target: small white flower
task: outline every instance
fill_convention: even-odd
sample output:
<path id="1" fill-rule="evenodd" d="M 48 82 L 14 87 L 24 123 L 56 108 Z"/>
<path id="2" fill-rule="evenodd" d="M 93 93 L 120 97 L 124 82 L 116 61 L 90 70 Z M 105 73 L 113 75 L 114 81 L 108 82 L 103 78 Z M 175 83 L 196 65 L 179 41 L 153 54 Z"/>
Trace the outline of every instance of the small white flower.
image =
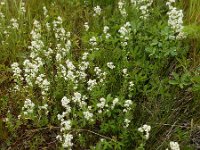
<path id="1" fill-rule="evenodd" d="M 62 121 L 61 124 L 62 128 L 61 126 L 61 132 L 70 130 L 71 128 L 71 120 L 64 120 L 66 121 Z"/>
<path id="2" fill-rule="evenodd" d="M 108 62 L 107 65 L 108 68 L 113 69 L 116 67 L 114 65 L 113 62 Z"/>
<path id="3" fill-rule="evenodd" d="M 46 7 L 47 6 L 43 6 L 43 12 L 45 17 L 48 17 L 47 12 L 48 14 L 48 11 Z"/>
<path id="4" fill-rule="evenodd" d="M 59 135 L 57 135 L 56 138 L 57 140 L 62 141 L 62 137 Z"/>
<path id="5" fill-rule="evenodd" d="M 92 91 L 91 90 L 97 85 L 96 79 L 89 79 L 88 83 L 87 81 L 88 86 L 88 90 Z"/>
<path id="6" fill-rule="evenodd" d="M 64 96 L 61 101 L 63 107 L 66 107 L 64 108 L 68 107 L 69 102 L 70 104 L 70 99 L 69 99 L 65 96 Z"/>
<path id="7" fill-rule="evenodd" d="M 176 0 L 169 0 L 170 3 L 175 3 Z"/>
<path id="8" fill-rule="evenodd" d="M 66 62 L 68 69 L 73 70 L 75 69 L 75 67 L 72 62 L 71 60 L 70 62 L 69 58 Z"/>
<path id="9" fill-rule="evenodd" d="M 71 99 L 75 102 L 80 102 L 81 100 L 82 95 L 78 92 L 75 92 L 73 98 Z"/>
<path id="10" fill-rule="evenodd" d="M 95 46 L 97 45 L 97 41 L 96 37 L 92 36 L 94 37 L 91 37 L 89 41 L 90 45 Z"/>
<path id="11" fill-rule="evenodd" d="M 112 109 L 114 109 L 115 106 L 119 101 L 118 97 L 117 99 L 116 97 L 113 101 L 111 108 Z"/>
<path id="12" fill-rule="evenodd" d="M 1 19 L 5 18 L 5 16 L 1 11 L 0 14 L 0 18 L 3 18 Z"/>
<path id="13" fill-rule="evenodd" d="M 135 5 L 136 7 L 137 1 L 138 0 L 131 0 L 131 3 Z"/>
<path id="14" fill-rule="evenodd" d="M 92 122 L 93 113 L 91 113 L 88 111 L 84 111 L 83 114 L 85 119 L 87 120 L 91 120 Z"/>
<path id="15" fill-rule="evenodd" d="M 109 39 L 111 36 L 108 32 L 106 35 L 106 39 Z"/>
<path id="16" fill-rule="evenodd" d="M 25 13 L 26 11 L 25 7 L 25 3 L 23 2 L 21 2 L 21 8 L 20 9 L 21 13 Z"/>
<path id="17" fill-rule="evenodd" d="M 104 26 L 103 32 L 106 34 L 108 32 L 109 28 L 108 26 Z"/>
<path id="18" fill-rule="evenodd" d="M 89 29 L 89 27 L 88 22 L 85 22 L 84 25 L 86 31 L 90 30 Z"/>
<path id="19" fill-rule="evenodd" d="M 138 128 L 138 131 L 142 133 L 146 132 L 145 133 L 145 135 L 144 135 L 146 139 L 149 139 L 149 135 L 151 135 L 149 133 L 151 129 L 151 126 L 144 124 L 146 125 L 141 126 L 143 127 Z"/>
<path id="20" fill-rule="evenodd" d="M 30 99 L 26 99 L 24 103 L 24 106 L 22 108 L 23 113 L 25 116 L 28 115 L 32 114 L 34 109 L 35 105 Z"/>
<path id="21" fill-rule="evenodd" d="M 3 0 L 0 4 L 3 6 L 4 4 L 5 6 L 5 2 Z"/>
<path id="22" fill-rule="evenodd" d="M 100 6 L 96 5 L 98 6 L 94 7 L 94 12 L 95 12 L 93 16 L 100 15 L 101 14 L 101 10 Z"/>
<path id="23" fill-rule="evenodd" d="M 124 106 L 124 107 L 128 107 L 127 108 L 131 106 L 133 104 L 132 100 L 126 100 Z"/>
<path id="24" fill-rule="evenodd" d="M 18 29 L 19 28 L 19 24 L 18 24 L 16 19 L 13 18 L 10 20 L 12 25 L 13 29 Z"/>
<path id="25" fill-rule="evenodd" d="M 135 84 L 134 85 L 133 81 L 130 81 L 129 83 L 129 87 L 128 88 L 130 91 L 134 89 L 133 88 Z"/>
<path id="26" fill-rule="evenodd" d="M 128 127 L 130 122 L 132 122 L 130 120 L 126 118 L 124 121 L 125 125 L 124 127 L 127 128 Z"/>
<path id="27" fill-rule="evenodd" d="M 106 99 L 104 98 L 100 98 L 100 103 L 97 103 L 97 107 L 101 108 L 102 110 L 104 108 L 106 103 Z"/>
<path id="28" fill-rule="evenodd" d="M 120 12 L 123 17 L 126 17 L 127 15 L 127 13 L 124 6 L 125 4 L 126 3 L 122 0 L 120 0 L 118 3 L 118 7 Z"/>
<path id="29" fill-rule="evenodd" d="M 72 145 L 73 147 L 72 138 L 73 140 L 73 135 L 71 134 L 64 134 L 63 137 L 63 145 L 62 143 L 63 148 L 66 148 L 71 149 Z"/>
<path id="30" fill-rule="evenodd" d="M 128 76 L 128 72 L 127 74 L 128 70 L 129 69 L 125 68 L 121 71 L 123 72 L 123 76 L 126 76 L 124 77 Z"/>
<path id="31" fill-rule="evenodd" d="M 120 0 L 118 3 L 119 10 L 120 9 L 122 9 L 124 5 L 124 4 L 125 3 Z"/>
<path id="32" fill-rule="evenodd" d="M 180 150 L 180 146 L 179 146 L 178 142 L 170 141 L 170 146 L 171 150 Z"/>
<path id="33" fill-rule="evenodd" d="M 82 60 L 86 60 L 89 54 L 88 52 L 84 52 L 82 56 Z"/>

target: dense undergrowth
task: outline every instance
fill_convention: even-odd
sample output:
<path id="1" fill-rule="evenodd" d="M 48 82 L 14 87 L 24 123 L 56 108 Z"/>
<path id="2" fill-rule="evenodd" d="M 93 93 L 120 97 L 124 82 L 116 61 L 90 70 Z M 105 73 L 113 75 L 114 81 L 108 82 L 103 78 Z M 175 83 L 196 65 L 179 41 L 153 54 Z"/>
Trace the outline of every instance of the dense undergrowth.
<path id="1" fill-rule="evenodd" d="M 199 15 L 194 9 L 198 8 L 199 2 L 192 0 L 187 3 L 183 1 L 179 2 L 160 0 L 126 0 L 122 1 L 108 0 L 59 0 L 55 1 L 51 0 L 10 1 L 1 1 L 0 8 L 0 106 L 0 149 L 73 149 L 77 150 L 88 149 L 104 150 L 120 149 L 125 150 L 138 149 L 166 149 L 177 150 L 182 149 L 191 150 L 200 148 L 199 110 L 200 106 L 199 95 L 200 88 L 199 43 L 200 36 Z"/>

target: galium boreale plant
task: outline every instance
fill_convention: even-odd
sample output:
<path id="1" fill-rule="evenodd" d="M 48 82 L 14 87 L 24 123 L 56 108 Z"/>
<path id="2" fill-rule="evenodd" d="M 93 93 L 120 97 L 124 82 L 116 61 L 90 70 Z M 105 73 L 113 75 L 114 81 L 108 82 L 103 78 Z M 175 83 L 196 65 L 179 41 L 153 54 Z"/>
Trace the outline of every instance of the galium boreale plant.
<path id="1" fill-rule="evenodd" d="M 82 23 L 82 32 L 79 41 L 82 45 L 81 48 L 77 46 L 77 40 L 72 32 L 68 31 L 64 18 L 59 16 L 55 17 L 49 16 L 47 7 L 43 7 L 44 15 L 43 14 L 44 21 L 34 20 L 28 48 L 31 54 L 20 64 L 15 62 L 11 65 L 15 82 L 13 93 L 24 95 L 23 103 L 18 118 L 24 126 L 30 126 L 30 121 L 33 128 L 47 128 L 49 127 L 57 129 L 57 136 L 54 137 L 63 149 L 128 149 L 145 147 L 146 141 L 151 138 L 151 127 L 145 119 L 137 121 L 138 117 L 133 115 L 137 110 L 139 95 L 146 95 L 143 85 L 148 84 L 150 79 L 164 69 L 167 63 L 169 58 L 173 59 L 179 52 L 178 40 L 183 36 L 178 36 L 180 38 L 169 38 L 172 37 L 177 37 L 182 30 L 182 14 L 178 15 L 169 2 L 170 10 L 177 14 L 178 18 L 172 18 L 172 13 L 168 13 L 169 17 L 169 22 L 156 22 L 151 20 L 154 16 L 152 4 L 154 0 L 144 1 L 146 0 L 131 1 L 130 7 L 127 1 L 120 0 L 114 11 L 114 17 L 109 19 L 103 14 L 104 8 L 98 5 L 93 8 L 90 13 L 91 19 Z M 101 26 L 93 27 L 95 21 L 101 21 L 100 17 L 104 18 Z M 16 20 L 11 20 L 13 28 L 18 28 Z M 177 19 L 179 24 L 172 24 Z M 151 87 L 145 86 L 146 89 Z M 135 19 L 134 15 L 138 16 Z"/>

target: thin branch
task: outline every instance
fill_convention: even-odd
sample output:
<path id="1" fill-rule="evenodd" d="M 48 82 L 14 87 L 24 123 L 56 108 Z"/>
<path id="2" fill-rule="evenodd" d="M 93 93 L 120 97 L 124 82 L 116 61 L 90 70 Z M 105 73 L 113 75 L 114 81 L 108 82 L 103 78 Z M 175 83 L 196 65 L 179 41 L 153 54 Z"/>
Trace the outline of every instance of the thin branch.
<path id="1" fill-rule="evenodd" d="M 115 140 L 111 138 L 104 135 L 102 135 L 93 131 L 86 129 L 76 129 L 78 130 L 73 130 L 76 131 L 80 132 L 84 131 L 94 134 L 105 139 L 106 139 L 116 142 Z"/>
<path id="2" fill-rule="evenodd" d="M 174 125 L 170 124 L 166 124 L 158 123 L 154 123 L 157 125 L 167 126 L 174 127 L 187 128 L 189 129 L 190 128 L 192 127 L 187 127 L 187 126 L 172 124 Z"/>
<path id="3" fill-rule="evenodd" d="M 27 129 L 26 132 L 36 132 L 49 129 L 50 130 L 56 130 L 61 128 L 59 127 L 53 126 L 50 126 L 41 128 L 31 129 Z"/>
<path id="4" fill-rule="evenodd" d="M 104 135 L 102 135 L 93 131 L 86 129 L 75 129 L 73 130 L 72 130 L 68 133 L 77 132 L 85 132 L 83 131 L 88 132 L 94 134 L 98 136 L 109 140 L 117 142 L 115 140 L 111 138 Z M 46 129 L 55 130 L 60 129 L 60 127 L 53 126 L 49 126 L 49 127 L 40 128 L 28 130 L 25 131 L 28 132 L 32 132 L 32 133 L 41 131 L 42 130 L 48 130 Z"/>

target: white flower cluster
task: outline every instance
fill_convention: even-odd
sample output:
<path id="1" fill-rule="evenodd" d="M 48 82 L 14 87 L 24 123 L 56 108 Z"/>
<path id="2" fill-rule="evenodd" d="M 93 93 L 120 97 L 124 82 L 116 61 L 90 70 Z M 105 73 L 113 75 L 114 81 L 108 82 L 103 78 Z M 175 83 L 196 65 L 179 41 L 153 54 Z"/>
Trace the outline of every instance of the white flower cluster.
<path id="1" fill-rule="evenodd" d="M 180 150 L 180 146 L 179 146 L 178 142 L 170 141 L 170 145 L 169 143 L 170 147 L 170 149 L 173 150 Z M 169 148 L 165 149 L 168 150 L 168 149 Z"/>
<path id="2" fill-rule="evenodd" d="M 95 74 L 97 75 L 97 79 L 99 79 L 99 81 L 101 84 L 104 80 L 105 81 L 107 73 L 102 71 L 99 67 L 95 67 L 94 70 Z"/>
<path id="3" fill-rule="evenodd" d="M 45 25 L 48 32 L 50 32 L 51 28 L 49 21 L 48 23 L 47 21 Z"/>
<path id="4" fill-rule="evenodd" d="M 67 112 L 63 114 L 67 114 L 71 112 L 71 106 L 69 105 L 70 101 L 70 99 L 69 99 L 65 96 L 64 96 L 61 101 L 62 105 L 65 109 L 65 112 Z M 62 118 L 63 118 L 63 117 L 62 116 Z"/>
<path id="5" fill-rule="evenodd" d="M 9 32 L 5 30 L 3 33 L 5 37 L 9 37 L 10 35 L 10 33 Z M 5 41 L 2 41 L 2 43 L 5 43 Z M 7 42 L 6 44 L 8 44 Z"/>
<path id="6" fill-rule="evenodd" d="M 88 58 L 89 52 L 84 52 L 82 55 L 81 60 L 78 65 L 78 67 L 75 66 L 71 60 L 67 59 L 66 63 L 66 67 L 60 63 L 58 67 L 58 76 L 56 77 L 62 77 L 67 81 L 69 80 L 73 82 L 74 86 L 74 89 L 77 89 L 78 87 L 78 83 L 81 82 L 86 82 L 88 86 L 88 88 L 86 88 L 90 91 L 94 89 L 93 88 L 99 83 L 101 83 L 105 80 L 106 76 L 106 73 L 102 71 L 99 67 L 95 67 L 94 70 L 96 74 L 96 78 L 91 79 L 93 78 L 88 79 L 86 78 L 87 76 L 86 70 L 90 67 L 90 62 L 89 64 Z"/>
<path id="7" fill-rule="evenodd" d="M 131 3 L 135 5 L 133 6 L 137 6 L 135 7 L 140 10 L 141 14 L 140 18 L 144 19 L 144 20 L 148 18 L 149 16 L 149 9 L 153 3 L 153 0 L 131 0 Z"/>
<path id="8" fill-rule="evenodd" d="M 107 67 L 113 70 L 115 67 L 116 66 L 112 63 L 114 62 L 108 62 L 107 65 Z"/>
<path id="9" fill-rule="evenodd" d="M 93 16 L 96 16 L 101 14 L 102 8 L 101 10 L 100 6 L 96 5 L 98 6 L 94 7 L 94 12 Z"/>
<path id="10" fill-rule="evenodd" d="M 146 125 L 141 126 L 143 127 L 138 128 L 138 131 L 142 133 L 146 132 L 145 133 L 145 138 L 148 139 L 149 139 L 149 135 L 151 135 L 149 133 L 151 129 L 151 126 L 144 124 Z"/>
<path id="11" fill-rule="evenodd" d="M 12 64 L 11 67 L 11 68 L 13 72 L 14 80 L 16 83 L 15 87 L 14 88 L 15 90 L 19 90 L 19 84 L 21 84 L 23 80 L 23 77 L 21 75 L 22 71 L 19 67 L 19 64 L 16 62 Z"/>
<path id="12" fill-rule="evenodd" d="M 59 121 L 63 122 L 66 120 L 64 118 L 69 115 L 69 114 L 71 111 L 71 106 L 69 104 L 70 100 L 69 102 L 69 99 L 68 99 L 64 96 L 61 101 L 62 102 L 62 106 L 66 109 L 65 110 L 62 114 L 58 114 L 57 116 L 58 120 L 61 120 Z"/>
<path id="13" fill-rule="evenodd" d="M 68 69 L 67 74 L 67 79 L 73 81 L 74 81 L 76 77 L 75 74 L 75 70 L 76 68 L 71 60 L 68 59 L 66 62 L 67 68 Z"/>
<path id="14" fill-rule="evenodd" d="M 84 25 L 85 30 L 88 31 L 89 30 L 89 26 L 88 22 L 85 22 Z"/>
<path id="15" fill-rule="evenodd" d="M 64 57 L 65 59 L 65 57 L 69 52 L 71 48 L 71 41 L 68 39 L 65 43 L 63 47 L 61 44 L 57 44 L 56 47 L 57 55 L 56 53 L 56 58 L 57 62 L 60 62 Z M 62 39 L 67 39 L 65 37 Z"/>
<path id="16" fill-rule="evenodd" d="M 135 7 L 137 4 L 137 0 L 131 0 L 131 5 L 132 3 Z"/>
<path id="17" fill-rule="evenodd" d="M 124 68 L 122 71 L 124 77 L 127 77 L 128 76 L 128 72 L 127 74 L 128 70 L 127 68 Z"/>
<path id="18" fill-rule="evenodd" d="M 79 71 L 77 71 L 79 75 L 79 79 L 81 80 L 82 78 L 84 81 L 87 75 L 85 72 L 88 68 L 89 66 L 89 62 L 87 61 L 82 61 L 79 65 Z"/>
<path id="19" fill-rule="evenodd" d="M 4 6 L 5 5 L 5 1 L 1 1 L 0 5 Z"/>
<path id="20" fill-rule="evenodd" d="M 41 88 L 41 90 L 43 96 L 47 95 L 49 89 L 50 83 L 45 77 L 44 73 L 40 73 L 44 65 L 44 61 L 40 55 L 43 54 L 46 56 L 48 56 L 52 53 L 52 49 L 49 48 L 48 51 L 45 51 L 44 48 L 44 44 L 42 40 L 41 39 L 41 26 L 40 24 L 36 19 L 33 24 L 33 29 L 30 34 L 31 34 L 32 38 L 31 39 L 31 44 L 28 48 L 31 50 L 30 59 L 28 59 L 24 60 L 23 64 L 24 68 L 23 67 L 24 73 L 24 78 L 26 82 L 27 86 L 24 86 L 24 88 L 27 88 L 28 86 L 33 87 L 35 83 L 37 85 Z M 12 65 L 11 68 L 12 68 L 14 72 L 16 72 L 18 68 L 18 73 L 23 71 L 19 71 L 19 69 L 16 65 Z M 13 23 L 13 27 L 18 28 L 18 26 L 15 19 L 11 19 L 11 20 Z M 13 75 L 17 78 L 19 78 L 19 74 L 18 77 L 15 75 Z M 15 74 L 17 73 L 13 73 Z M 14 69 L 15 68 L 17 69 Z M 22 81 L 22 78 L 21 79 Z"/>
<path id="21" fill-rule="evenodd" d="M 95 46 L 97 45 L 97 40 L 95 36 L 94 36 L 90 38 L 89 41 L 90 45 Z"/>
<path id="22" fill-rule="evenodd" d="M 49 111 L 48 110 L 48 104 L 45 104 L 41 106 L 38 106 L 39 110 L 45 110 L 45 114 L 48 115 Z"/>
<path id="23" fill-rule="evenodd" d="M 75 83 L 76 76 L 75 72 L 76 74 L 76 68 L 71 60 L 67 59 L 66 62 L 66 67 L 64 66 L 65 65 L 59 64 L 58 69 L 58 75 L 59 77 L 63 77 L 66 81 L 71 81 Z"/>
<path id="24" fill-rule="evenodd" d="M 127 111 L 131 110 L 131 105 L 133 104 L 132 100 L 126 100 L 124 104 L 125 109 L 124 107 L 123 112 L 129 112 Z"/>
<path id="25" fill-rule="evenodd" d="M 33 86 L 33 81 L 36 77 L 39 71 L 39 70 L 43 65 L 42 59 L 39 57 L 36 58 L 36 59 L 31 62 L 29 59 L 27 59 L 23 62 L 24 68 L 24 73 L 25 71 L 24 75 L 26 83 L 30 86 Z"/>
<path id="26" fill-rule="evenodd" d="M 54 34 L 57 41 L 64 41 L 68 38 L 70 37 L 70 33 L 65 31 L 65 30 L 62 26 L 63 21 L 61 17 L 59 15 L 56 20 L 53 21 L 53 31 L 56 33 Z"/>
<path id="27" fill-rule="evenodd" d="M 135 84 L 134 85 L 133 81 L 130 81 L 129 84 L 129 88 L 128 86 L 129 91 L 132 91 Z"/>
<path id="28" fill-rule="evenodd" d="M 128 127 L 130 123 L 132 121 L 126 118 L 124 121 L 125 125 L 124 124 L 124 128 L 128 128 Z"/>
<path id="29" fill-rule="evenodd" d="M 123 17 L 126 17 L 127 15 L 127 13 L 125 7 L 125 2 L 122 0 L 120 0 L 118 3 L 118 7 L 120 12 Z"/>
<path id="30" fill-rule="evenodd" d="M 85 61 L 88 57 L 89 53 L 88 52 L 84 52 L 82 56 L 82 60 Z"/>
<path id="31" fill-rule="evenodd" d="M 62 143 L 64 149 L 65 148 L 69 148 L 67 149 L 71 150 L 71 148 L 73 145 L 72 141 L 73 139 L 73 135 L 71 134 L 64 134 L 63 137 L 63 145 Z"/>
<path id="32" fill-rule="evenodd" d="M 121 41 L 122 46 L 127 46 L 128 44 L 128 42 L 127 42 L 129 39 L 130 34 L 131 30 L 131 26 L 130 22 L 126 22 L 119 30 L 118 32 L 120 33 L 120 37 L 122 41 L 122 43 Z"/>
<path id="33" fill-rule="evenodd" d="M 94 87 L 100 83 L 103 83 L 105 81 L 107 73 L 102 71 L 99 67 L 95 67 L 94 69 L 95 75 L 96 73 L 96 78 L 92 79 L 89 79 L 87 82 L 88 88 L 86 88 L 90 91 L 92 91 Z"/>
<path id="34" fill-rule="evenodd" d="M 97 83 L 96 79 L 89 79 L 87 82 L 88 86 L 88 90 L 91 91 L 97 84 Z"/>
<path id="35" fill-rule="evenodd" d="M 46 7 L 47 6 L 43 6 L 43 13 L 46 18 L 48 17 L 48 11 Z"/>
<path id="36" fill-rule="evenodd" d="M 71 146 L 72 148 L 73 144 L 73 141 L 72 143 L 73 137 L 73 135 L 68 133 L 67 134 L 65 133 L 64 132 L 63 136 L 58 135 L 56 138 L 60 141 L 62 141 L 62 146 L 63 148 L 67 148 L 68 150 L 72 150 Z"/>
<path id="37" fill-rule="evenodd" d="M 174 31 L 176 35 L 177 33 L 176 38 L 176 39 L 180 39 L 185 38 L 185 33 L 183 31 L 183 12 L 182 10 L 178 10 L 176 7 L 172 6 L 172 2 L 173 3 L 176 1 L 174 0 L 169 0 L 166 4 L 169 8 L 169 12 L 168 10 L 167 14 L 169 17 L 168 24 Z M 175 39 L 175 36 L 174 38 L 172 37 L 170 38 Z"/>
<path id="38" fill-rule="evenodd" d="M 65 120 L 61 122 L 61 127 L 60 131 L 63 132 L 63 131 L 67 131 L 71 130 L 71 120 Z"/>
<path id="39" fill-rule="evenodd" d="M 109 32 L 108 34 L 109 27 L 108 26 L 104 26 L 103 31 L 103 32 L 105 35 L 106 39 L 109 39 L 111 36 Z"/>
<path id="40" fill-rule="evenodd" d="M 80 95 L 82 94 L 78 92 L 75 92 L 72 98 L 72 100 L 73 102 L 78 104 L 80 108 L 86 107 L 87 105 L 88 104 L 84 101 L 88 98 L 84 95 Z"/>
<path id="41" fill-rule="evenodd" d="M 22 14 L 26 13 L 25 4 L 25 2 L 21 2 L 20 11 Z"/>
<path id="42" fill-rule="evenodd" d="M 118 98 L 114 98 L 113 103 L 112 101 L 111 109 L 115 109 L 113 108 L 117 105 L 115 104 L 118 104 L 119 100 Z"/>
<path id="43" fill-rule="evenodd" d="M 79 65 L 79 70 L 76 71 L 77 77 L 78 75 L 79 80 L 85 82 L 86 80 L 87 75 L 86 71 L 89 67 L 90 64 L 88 60 L 87 60 L 89 53 L 88 52 L 84 52 L 82 55 L 81 61 Z"/>
<path id="44" fill-rule="evenodd" d="M 89 121 L 93 121 L 93 113 L 92 113 L 89 111 L 84 111 L 83 114 L 84 118 Z"/>
<path id="45" fill-rule="evenodd" d="M 28 48 L 32 51 L 31 52 L 30 57 L 33 58 L 37 57 L 40 51 L 41 52 L 43 50 L 44 46 L 44 44 L 42 40 L 41 39 L 41 26 L 40 24 L 36 19 L 33 24 L 34 26 L 34 28 L 31 32 L 32 39 L 31 44 Z"/>
<path id="46" fill-rule="evenodd" d="M 25 59 L 23 63 L 23 71 L 24 81 L 24 86 L 22 86 L 22 90 L 27 92 L 36 85 L 41 89 L 41 93 L 43 97 L 43 99 L 48 99 L 47 95 L 49 91 L 50 83 L 47 79 L 47 78 L 43 70 L 44 64 L 43 53 L 44 55 L 44 44 L 42 40 L 41 31 L 41 26 L 40 24 L 36 19 L 33 23 L 33 29 L 30 34 L 31 34 L 31 43 L 29 47 L 27 47 L 31 50 L 30 59 Z M 30 99 L 26 99 L 26 100 L 23 107 L 22 106 L 22 111 L 24 115 L 28 115 L 32 113 L 35 106 L 35 105 Z M 15 63 L 11 65 L 11 67 L 14 73 L 15 80 L 19 80 L 23 81 L 23 79 L 21 76 L 22 71 L 17 63 Z M 47 115 L 48 113 L 48 106 L 49 105 L 45 104 L 41 106 L 38 106 L 39 111 L 44 110 Z M 14 25 L 17 22 L 13 19 L 11 19 L 11 21 L 15 27 L 16 28 L 18 28 L 17 25 Z M 19 82 L 17 86 L 21 85 L 20 84 Z M 19 117 L 20 119 L 20 114 Z"/>
<path id="47" fill-rule="evenodd" d="M 1 11 L 0 13 L 0 18 L 3 19 L 5 18 L 5 16 Z"/>
<path id="48" fill-rule="evenodd" d="M 106 104 L 106 99 L 104 98 L 100 98 L 99 102 L 100 101 L 101 102 L 97 103 L 97 107 L 99 108 L 98 113 L 102 113 L 104 108 Z"/>
<path id="49" fill-rule="evenodd" d="M 61 126 L 60 131 L 62 134 L 57 136 L 56 138 L 60 141 L 62 142 L 63 149 L 64 148 L 66 148 L 71 149 L 71 148 L 73 145 L 72 141 L 73 137 L 73 135 L 68 133 L 67 132 L 71 130 L 71 128 L 72 124 L 70 119 L 64 119 L 68 117 L 70 112 L 71 112 L 71 106 L 69 105 L 70 101 L 70 99 L 69 99 L 65 96 L 64 96 L 61 101 L 62 105 L 65 109 L 65 110 L 62 114 L 58 114 L 57 116 L 59 121 L 61 121 L 60 126 Z"/>
<path id="50" fill-rule="evenodd" d="M 14 29 L 18 29 L 19 27 L 19 23 L 18 25 L 17 19 L 13 18 L 10 20 L 10 21 L 12 25 L 13 30 Z"/>
<path id="51" fill-rule="evenodd" d="M 31 115 L 33 112 L 35 105 L 30 99 L 26 99 L 24 103 L 24 106 L 22 108 L 23 114 L 26 116 Z"/>
<path id="52" fill-rule="evenodd" d="M 42 95 L 44 96 L 47 95 L 49 89 L 50 83 L 45 77 L 47 77 L 43 74 L 42 74 L 38 75 L 38 77 L 36 79 L 35 84 L 36 84 L 40 87 L 42 91 Z"/>

